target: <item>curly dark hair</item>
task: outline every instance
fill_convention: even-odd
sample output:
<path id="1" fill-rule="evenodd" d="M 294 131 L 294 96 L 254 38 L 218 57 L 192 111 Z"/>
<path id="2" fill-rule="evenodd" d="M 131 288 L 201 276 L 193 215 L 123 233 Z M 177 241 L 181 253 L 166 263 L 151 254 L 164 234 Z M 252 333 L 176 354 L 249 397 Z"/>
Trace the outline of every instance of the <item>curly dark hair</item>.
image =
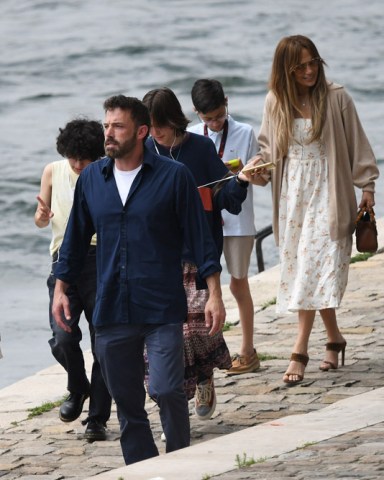
<path id="1" fill-rule="evenodd" d="M 94 161 L 105 155 L 104 146 L 104 130 L 101 122 L 84 118 L 77 118 L 67 123 L 65 127 L 59 129 L 59 134 L 56 141 L 57 152 L 65 158 L 70 158 L 78 160 L 89 160 Z"/>

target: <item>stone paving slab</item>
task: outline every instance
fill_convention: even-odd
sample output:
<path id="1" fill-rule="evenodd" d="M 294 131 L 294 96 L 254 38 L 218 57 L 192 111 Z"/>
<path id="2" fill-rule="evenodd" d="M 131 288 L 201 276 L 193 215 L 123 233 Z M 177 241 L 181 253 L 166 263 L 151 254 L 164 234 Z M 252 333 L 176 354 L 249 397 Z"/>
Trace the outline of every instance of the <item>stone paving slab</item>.
<path id="1" fill-rule="evenodd" d="M 346 351 L 346 365 L 336 371 L 322 372 L 317 368 L 323 357 L 326 338 L 320 317 L 316 319 L 310 342 L 310 359 L 303 382 L 295 387 L 287 387 L 282 382 L 282 376 L 287 366 L 296 333 L 296 316 L 276 316 L 274 305 L 270 304 L 274 297 L 278 278 L 278 266 L 251 278 L 251 287 L 255 303 L 255 340 L 259 353 L 264 356 L 260 370 L 255 373 L 230 377 L 221 372 L 214 373 L 218 402 L 216 412 L 209 421 L 199 421 L 193 414 L 193 404 L 190 402 L 192 448 L 202 448 L 205 455 L 210 451 L 211 442 L 221 441 L 231 447 L 230 452 L 211 454 L 220 468 L 226 460 L 234 469 L 234 458 L 243 452 L 236 442 L 229 443 L 229 435 L 236 435 L 246 439 L 249 431 L 262 425 L 300 415 L 307 417 L 338 404 L 368 395 L 384 386 L 384 323 L 384 253 L 379 253 L 365 262 L 351 264 L 348 287 L 338 317 L 342 331 L 348 343 Z M 119 430 L 114 408 L 108 425 L 108 441 L 89 443 L 83 438 L 84 428 L 79 420 L 66 424 L 59 421 L 57 408 L 28 420 L 29 409 L 62 398 L 65 393 L 65 375 L 60 367 L 56 365 L 0 391 L 0 480 L 21 479 L 83 479 L 111 472 L 111 478 L 118 480 L 119 476 L 114 469 L 125 469 L 119 445 Z M 244 477 L 220 477 L 220 471 L 215 473 L 219 479 L 266 478 L 282 478 L 279 465 L 286 464 L 271 453 L 271 458 L 250 468 L 260 468 L 260 476 L 248 476 L 247 470 L 235 469 L 231 474 L 221 470 L 223 476 L 240 474 Z M 313 461 L 312 474 L 296 478 L 322 478 L 315 461 L 318 452 L 336 450 L 340 463 L 349 461 L 344 459 L 342 438 L 347 432 L 330 440 L 319 440 L 308 455 Z M 161 455 L 152 461 L 167 462 L 172 457 L 164 454 L 164 443 L 160 442 L 161 428 L 157 406 L 148 399 L 147 409 L 156 441 Z M 233 325 L 224 335 L 232 353 L 236 352 L 240 344 L 241 333 L 236 321 L 236 309 L 227 308 Z M 369 455 L 361 455 L 360 469 L 366 468 L 367 476 L 358 472 L 352 478 L 375 478 L 372 465 L 383 453 L 379 447 Z M 358 445 L 372 436 L 372 445 L 380 444 L 376 429 L 360 426 L 361 437 L 348 437 Z M 297 460 L 297 471 L 302 460 L 301 450 L 283 454 L 292 456 L 292 466 Z M 226 306 L 233 303 L 228 287 L 222 287 Z M 339 469 L 335 477 L 326 470 L 328 478 L 346 478 Z M 364 404 L 357 408 L 354 415 L 359 416 L 361 409 L 373 408 Z M 203 480 L 202 475 L 191 468 L 195 480 Z M 184 449 L 181 454 L 187 463 L 190 449 Z M 345 458 L 351 458 L 357 453 L 351 447 Z M 317 447 L 328 441 L 332 443 L 330 449 Z M 85 360 L 90 370 L 91 355 L 89 351 Z M 155 476 L 169 480 L 176 477 L 163 477 L 159 470 Z M 138 478 L 121 474 L 121 478 L 129 480 Z M 81 419 L 87 416 L 87 403 Z M 187 479 L 184 474 L 176 478 Z M 379 245 L 384 245 L 379 236 Z M 277 432 L 275 441 L 280 440 Z M 260 443 L 260 436 L 254 443 Z"/>

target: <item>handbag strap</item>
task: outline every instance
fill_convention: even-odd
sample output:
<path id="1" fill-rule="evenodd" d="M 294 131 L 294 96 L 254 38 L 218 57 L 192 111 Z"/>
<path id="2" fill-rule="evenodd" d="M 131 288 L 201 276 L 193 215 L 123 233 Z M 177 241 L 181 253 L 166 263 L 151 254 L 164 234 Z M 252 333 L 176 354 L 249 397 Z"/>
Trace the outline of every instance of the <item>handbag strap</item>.
<path id="1" fill-rule="evenodd" d="M 375 215 L 374 211 L 372 207 L 364 207 L 359 210 L 355 223 L 357 224 L 361 219 L 366 212 L 369 214 L 370 218 L 370 222 L 375 223 L 376 223 L 375 219 Z"/>

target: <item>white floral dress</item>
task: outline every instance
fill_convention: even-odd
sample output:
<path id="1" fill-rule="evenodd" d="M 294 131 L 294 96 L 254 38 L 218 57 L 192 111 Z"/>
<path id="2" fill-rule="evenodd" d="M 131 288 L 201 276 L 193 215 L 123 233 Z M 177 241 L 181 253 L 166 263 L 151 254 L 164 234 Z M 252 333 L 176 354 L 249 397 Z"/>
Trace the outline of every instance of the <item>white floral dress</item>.
<path id="1" fill-rule="evenodd" d="M 319 141 L 307 143 L 310 133 L 311 119 L 295 119 L 294 130 L 294 143 L 290 146 L 284 169 L 279 210 L 279 246 L 281 269 L 281 277 L 277 301 L 277 313 L 287 313 L 302 310 L 317 310 L 339 307 L 347 284 L 352 242 L 353 237 L 349 236 L 337 241 L 332 241 L 329 232 L 328 205 L 328 185 L 327 160 L 324 145 Z"/>

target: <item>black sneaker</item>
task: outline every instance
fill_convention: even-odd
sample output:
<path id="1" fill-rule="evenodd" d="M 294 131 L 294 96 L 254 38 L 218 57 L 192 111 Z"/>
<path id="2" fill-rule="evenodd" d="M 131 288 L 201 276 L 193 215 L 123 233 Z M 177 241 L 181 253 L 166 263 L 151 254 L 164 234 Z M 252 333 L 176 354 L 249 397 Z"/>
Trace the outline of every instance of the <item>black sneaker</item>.
<path id="1" fill-rule="evenodd" d="M 60 420 L 64 422 L 71 422 L 75 420 L 79 417 L 82 412 L 84 402 L 89 396 L 89 394 L 74 393 L 70 393 L 66 400 L 62 404 L 60 408 L 59 415 Z"/>
<path id="2" fill-rule="evenodd" d="M 106 428 L 105 424 L 97 420 L 93 419 L 88 419 L 87 422 L 87 426 L 83 437 L 89 441 L 104 441 L 107 439 Z"/>

